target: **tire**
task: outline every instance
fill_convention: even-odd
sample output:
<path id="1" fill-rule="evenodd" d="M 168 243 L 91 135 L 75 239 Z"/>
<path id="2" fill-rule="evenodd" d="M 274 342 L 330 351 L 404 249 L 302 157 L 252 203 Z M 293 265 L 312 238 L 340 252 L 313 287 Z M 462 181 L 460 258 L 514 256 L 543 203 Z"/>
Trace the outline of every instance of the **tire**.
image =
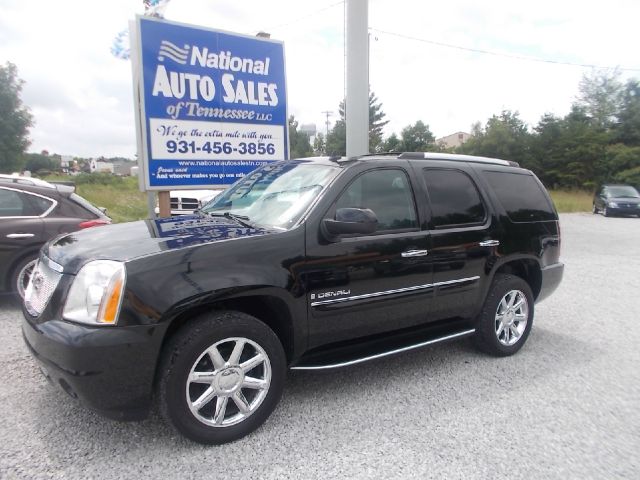
<path id="1" fill-rule="evenodd" d="M 483 352 L 496 356 L 508 356 L 517 352 L 524 344 L 528 337 L 532 326 L 534 314 L 534 302 L 531 289 L 527 282 L 517 276 L 505 274 L 496 274 L 487 297 L 477 321 L 475 337 L 474 338 L 476 346 Z"/>
<path id="2" fill-rule="evenodd" d="M 176 333 L 165 348 L 160 370 L 158 387 L 160 412 L 181 434 L 194 441 L 204 444 L 222 444 L 242 438 L 261 426 L 276 407 L 282 394 L 286 372 L 286 360 L 281 342 L 272 330 L 261 321 L 244 313 L 227 311 L 201 315 L 193 319 Z M 238 349 L 240 355 L 232 358 Z"/>
<path id="3" fill-rule="evenodd" d="M 597 214 L 598 212 L 598 210 L 594 202 L 593 206 L 592 211 L 593 214 Z"/>
<path id="4" fill-rule="evenodd" d="M 15 292 L 20 299 L 24 299 L 25 290 L 30 278 L 38 258 L 38 255 L 32 255 L 23 259 L 17 264 L 12 273 L 11 280 L 11 288 L 13 292 Z"/>
<path id="5" fill-rule="evenodd" d="M 603 210 L 603 215 L 606 217 L 610 217 L 611 215 L 611 214 L 606 206 L 605 206 Z"/>

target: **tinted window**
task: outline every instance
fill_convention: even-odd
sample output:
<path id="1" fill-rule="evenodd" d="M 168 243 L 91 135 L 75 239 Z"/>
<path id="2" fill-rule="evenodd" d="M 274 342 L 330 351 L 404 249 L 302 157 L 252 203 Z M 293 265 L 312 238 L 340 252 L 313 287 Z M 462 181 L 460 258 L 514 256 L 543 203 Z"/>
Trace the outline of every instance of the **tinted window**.
<path id="1" fill-rule="evenodd" d="M 434 228 L 449 226 L 483 223 L 485 217 L 485 209 L 476 186 L 468 175 L 458 170 L 430 169 L 424 169 L 424 173 L 432 210 L 432 224 Z"/>
<path id="2" fill-rule="evenodd" d="M 417 228 L 417 220 L 412 191 L 407 176 L 402 170 L 386 169 L 370 171 L 356 178 L 343 193 L 336 203 L 336 208 L 367 208 L 372 210 L 378 218 L 378 231 Z"/>
<path id="3" fill-rule="evenodd" d="M 0 189 L 0 216 L 5 217 L 30 216 L 38 216 L 44 213 L 51 206 L 52 202 L 46 199 L 32 195 L 27 194 L 13 190 Z"/>
<path id="4" fill-rule="evenodd" d="M 555 220 L 556 216 L 551 203 L 546 194 L 532 175 L 514 173 L 486 171 L 484 174 L 510 219 L 515 222 L 525 222 L 534 221 Z"/>

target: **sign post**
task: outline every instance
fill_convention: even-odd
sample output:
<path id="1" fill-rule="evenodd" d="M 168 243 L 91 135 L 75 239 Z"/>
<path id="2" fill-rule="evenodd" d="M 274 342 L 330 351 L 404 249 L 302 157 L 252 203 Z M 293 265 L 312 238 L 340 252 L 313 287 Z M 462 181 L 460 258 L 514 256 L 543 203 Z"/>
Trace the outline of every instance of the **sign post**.
<path id="1" fill-rule="evenodd" d="M 284 50 L 282 42 L 138 16 L 132 28 L 132 55 L 141 185 L 141 189 L 147 191 L 167 191 L 171 189 L 198 189 L 228 186 L 246 174 L 265 163 L 289 158 L 289 142 Z"/>

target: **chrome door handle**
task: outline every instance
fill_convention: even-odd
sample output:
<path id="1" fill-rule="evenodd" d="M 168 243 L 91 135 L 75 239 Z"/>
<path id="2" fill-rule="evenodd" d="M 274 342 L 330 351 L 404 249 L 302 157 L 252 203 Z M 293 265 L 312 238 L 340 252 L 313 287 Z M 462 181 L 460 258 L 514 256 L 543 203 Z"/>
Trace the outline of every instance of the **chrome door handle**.
<path id="1" fill-rule="evenodd" d="M 12 239 L 30 238 L 35 236 L 34 234 L 30 233 L 15 233 L 11 234 L 7 234 L 6 237 Z"/>
<path id="2" fill-rule="evenodd" d="M 496 240 L 485 240 L 487 241 L 483 241 L 479 242 L 479 246 L 484 247 L 498 246 L 500 245 L 500 241 Z"/>
<path id="3" fill-rule="evenodd" d="M 403 252 L 402 251 L 401 255 L 403 258 L 414 257 L 425 256 L 428 254 L 428 250 L 411 250 Z"/>

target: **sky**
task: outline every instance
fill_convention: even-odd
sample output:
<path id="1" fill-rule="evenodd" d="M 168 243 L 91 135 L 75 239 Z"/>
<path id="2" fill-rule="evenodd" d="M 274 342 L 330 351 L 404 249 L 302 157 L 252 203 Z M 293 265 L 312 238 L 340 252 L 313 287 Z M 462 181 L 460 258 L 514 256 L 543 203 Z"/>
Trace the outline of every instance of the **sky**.
<path id="1" fill-rule="evenodd" d="M 388 121 L 384 134 L 399 133 L 403 127 L 422 119 L 437 137 L 471 129 L 471 125 L 505 109 L 517 110 L 523 120 L 533 127 L 545 112 L 565 116 L 577 95 L 580 79 L 592 69 L 560 63 L 584 64 L 620 68 L 621 79 L 640 78 L 639 32 L 640 4 L 637 0 L 610 0 L 606 2 L 541 0 L 535 2 L 454 0 L 443 2 L 403 0 L 369 0 L 370 56 L 370 86 L 380 100 Z M 0 0 L 0 64 L 11 61 L 25 82 L 22 97 L 34 116 L 30 150 L 85 157 L 114 156 L 134 157 L 136 149 L 131 64 L 112 55 L 110 51 L 114 39 L 143 8 L 141 0 L 112 0 L 99 2 L 84 0 Z M 325 131 L 325 111 L 332 111 L 332 125 L 338 115 L 338 106 L 345 93 L 344 3 L 332 0 L 305 1 L 299 0 L 170 0 L 165 13 L 165 19 L 252 35 L 262 30 L 285 43 L 289 111 L 303 124 L 316 124 L 319 131 Z M 550 63 L 519 59 L 513 57 L 554 61 Z"/>

